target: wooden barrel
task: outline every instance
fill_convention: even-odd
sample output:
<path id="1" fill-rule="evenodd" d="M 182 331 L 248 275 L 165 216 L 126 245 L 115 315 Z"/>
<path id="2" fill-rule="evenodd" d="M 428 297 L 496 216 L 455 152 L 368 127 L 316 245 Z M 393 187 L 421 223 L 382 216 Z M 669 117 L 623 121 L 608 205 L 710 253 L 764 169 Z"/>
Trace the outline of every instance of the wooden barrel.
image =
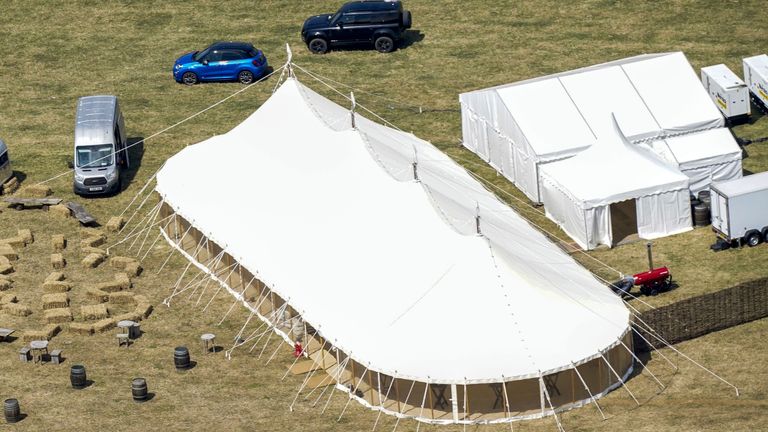
<path id="1" fill-rule="evenodd" d="M 70 370 L 70 378 L 71 384 L 74 389 L 82 389 L 86 387 L 86 371 L 84 365 L 73 365 Z"/>
<path id="2" fill-rule="evenodd" d="M 15 423 L 19 421 L 21 416 L 19 404 L 17 399 L 6 399 L 4 402 L 4 416 L 7 423 Z"/>
<path id="3" fill-rule="evenodd" d="M 182 346 L 180 347 L 176 347 L 174 351 L 174 362 L 177 370 L 182 370 L 190 368 L 190 355 L 188 349 Z"/>
<path id="4" fill-rule="evenodd" d="M 708 206 L 702 203 L 695 206 L 694 207 L 693 217 L 695 226 L 706 226 L 710 224 L 711 220 L 710 214 L 710 210 Z"/>
<path id="5" fill-rule="evenodd" d="M 136 378 L 132 380 L 132 396 L 134 401 L 141 402 L 145 401 L 147 398 L 147 384 L 145 378 Z"/>

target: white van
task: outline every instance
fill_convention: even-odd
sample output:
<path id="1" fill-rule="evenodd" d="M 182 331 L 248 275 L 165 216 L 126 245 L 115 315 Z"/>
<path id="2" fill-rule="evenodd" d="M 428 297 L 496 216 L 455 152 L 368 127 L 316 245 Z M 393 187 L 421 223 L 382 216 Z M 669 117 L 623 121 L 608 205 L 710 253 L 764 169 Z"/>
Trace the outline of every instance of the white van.
<path id="1" fill-rule="evenodd" d="M 119 192 L 121 188 L 121 179 L 124 169 L 129 167 L 129 163 L 123 115 L 120 110 L 117 96 L 84 96 L 78 100 L 77 107 L 75 130 L 74 157 L 74 192 L 79 195 L 109 194 Z"/>

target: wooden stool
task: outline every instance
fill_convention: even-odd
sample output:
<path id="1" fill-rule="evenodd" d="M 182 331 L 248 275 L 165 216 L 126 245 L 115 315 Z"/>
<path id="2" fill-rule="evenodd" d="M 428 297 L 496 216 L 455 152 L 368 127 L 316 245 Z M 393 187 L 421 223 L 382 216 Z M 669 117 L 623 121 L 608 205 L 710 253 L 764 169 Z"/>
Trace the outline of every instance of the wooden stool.
<path id="1" fill-rule="evenodd" d="M 130 345 L 129 334 L 125 333 L 120 333 L 118 334 L 117 335 L 118 347 L 120 347 L 124 342 L 126 346 L 127 349 Z"/>
<path id="2" fill-rule="evenodd" d="M 215 350 L 215 335 L 213 334 L 208 333 L 202 335 L 201 338 L 202 343 L 206 354 L 210 352 L 211 348 Z"/>

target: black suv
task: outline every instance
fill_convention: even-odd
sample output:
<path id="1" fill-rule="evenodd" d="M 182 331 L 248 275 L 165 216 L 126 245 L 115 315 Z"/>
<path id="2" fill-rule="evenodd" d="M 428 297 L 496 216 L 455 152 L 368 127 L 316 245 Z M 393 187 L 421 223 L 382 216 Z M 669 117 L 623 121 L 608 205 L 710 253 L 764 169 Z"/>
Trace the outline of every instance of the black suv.
<path id="1" fill-rule="evenodd" d="M 327 52 L 331 45 L 348 45 L 373 44 L 376 50 L 384 53 L 394 51 L 395 43 L 401 40 L 405 30 L 411 27 L 411 13 L 403 9 L 401 2 L 397 0 L 364 0 L 345 3 L 335 14 L 327 14 L 312 16 L 306 20 L 301 31 L 302 38 L 312 53 L 321 54 Z"/>

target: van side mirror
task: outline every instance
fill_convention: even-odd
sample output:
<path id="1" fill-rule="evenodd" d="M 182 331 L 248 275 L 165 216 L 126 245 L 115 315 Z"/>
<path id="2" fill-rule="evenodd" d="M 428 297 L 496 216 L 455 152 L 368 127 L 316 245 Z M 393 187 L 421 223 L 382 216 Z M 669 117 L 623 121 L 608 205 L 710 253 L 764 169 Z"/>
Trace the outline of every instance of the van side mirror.
<path id="1" fill-rule="evenodd" d="M 74 169 L 74 165 L 73 161 L 69 160 L 68 162 L 67 160 L 67 167 L 70 169 Z"/>
<path id="2" fill-rule="evenodd" d="M 210 62 L 206 59 L 207 60 L 203 60 L 202 63 L 202 64 L 207 66 L 209 63 Z"/>

